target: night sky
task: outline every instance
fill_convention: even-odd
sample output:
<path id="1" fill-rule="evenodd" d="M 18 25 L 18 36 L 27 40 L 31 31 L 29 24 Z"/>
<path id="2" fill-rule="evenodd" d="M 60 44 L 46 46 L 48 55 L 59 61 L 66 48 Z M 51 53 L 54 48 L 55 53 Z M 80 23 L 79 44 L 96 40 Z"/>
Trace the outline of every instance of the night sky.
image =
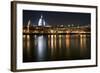
<path id="1" fill-rule="evenodd" d="M 45 11 L 39 11 L 27 10 L 23 10 L 23 25 L 27 25 L 28 21 L 31 20 L 31 23 L 34 25 L 38 25 L 38 22 L 41 15 L 42 14 L 45 21 L 47 25 L 64 25 L 73 24 L 78 25 L 76 24 L 83 25 L 91 24 L 91 14 L 89 13 L 78 13 L 64 12 L 59 12 Z"/>

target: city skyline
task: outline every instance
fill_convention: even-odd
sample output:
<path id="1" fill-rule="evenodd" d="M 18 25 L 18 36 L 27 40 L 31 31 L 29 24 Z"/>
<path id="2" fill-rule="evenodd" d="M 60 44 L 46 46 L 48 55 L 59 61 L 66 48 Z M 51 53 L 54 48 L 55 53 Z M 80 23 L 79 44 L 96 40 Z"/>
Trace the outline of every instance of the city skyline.
<path id="1" fill-rule="evenodd" d="M 23 62 L 34 62 L 51 61 L 69 60 L 73 60 L 90 59 L 91 57 L 91 42 L 91 26 L 90 22 L 91 22 L 90 18 L 90 14 L 86 13 L 76 13 L 60 12 L 42 11 L 30 11 L 24 10 L 23 13 Z"/>
<path id="2" fill-rule="evenodd" d="M 63 25 L 67 26 L 71 24 L 72 26 L 72 24 L 81 26 L 86 25 L 90 25 L 91 24 L 90 21 L 91 23 L 90 17 L 91 19 L 91 15 L 88 13 L 79 13 L 65 12 L 58 12 L 44 11 L 39 11 L 27 10 L 23 10 L 23 25 L 26 26 L 27 25 L 29 20 L 30 20 L 32 25 L 38 25 L 38 22 L 41 16 L 42 15 L 46 25 L 54 26 L 52 25 L 56 26 L 54 25 Z"/>

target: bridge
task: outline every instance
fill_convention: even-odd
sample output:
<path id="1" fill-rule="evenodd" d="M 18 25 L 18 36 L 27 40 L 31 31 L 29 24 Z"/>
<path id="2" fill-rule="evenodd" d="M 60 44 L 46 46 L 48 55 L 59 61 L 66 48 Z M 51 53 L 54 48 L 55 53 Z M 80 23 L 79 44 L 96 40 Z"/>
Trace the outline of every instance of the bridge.
<path id="1" fill-rule="evenodd" d="M 29 19 L 27 26 L 24 26 L 23 29 L 23 34 L 27 34 L 25 35 L 29 34 L 33 34 L 31 35 L 36 34 L 55 34 L 53 35 L 58 34 L 90 34 L 91 28 L 90 30 L 90 25 L 78 26 L 80 25 L 75 26 L 77 25 L 70 26 L 66 25 L 52 25 L 54 26 L 50 25 L 47 25 L 44 18 L 42 14 L 41 15 L 39 19 L 38 24 L 39 25 L 32 25 L 31 21 Z"/>
<path id="2" fill-rule="evenodd" d="M 42 34 L 46 34 L 50 35 L 50 34 L 54 35 L 59 34 L 90 34 L 90 29 L 91 31 L 90 27 L 82 27 L 84 26 L 80 27 L 48 27 L 39 26 L 35 27 L 24 27 L 23 30 L 23 34 L 27 34 L 25 35 L 30 34 L 28 35 L 37 34 L 37 35 L 40 34 L 38 35 Z"/>

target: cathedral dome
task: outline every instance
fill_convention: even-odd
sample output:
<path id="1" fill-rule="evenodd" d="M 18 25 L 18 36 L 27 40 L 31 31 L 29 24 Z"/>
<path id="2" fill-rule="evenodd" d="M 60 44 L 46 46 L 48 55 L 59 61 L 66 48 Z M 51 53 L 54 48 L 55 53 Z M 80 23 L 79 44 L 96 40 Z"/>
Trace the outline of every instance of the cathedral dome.
<path id="1" fill-rule="evenodd" d="M 42 14 L 41 15 L 39 19 L 38 26 L 45 26 L 45 21 Z"/>

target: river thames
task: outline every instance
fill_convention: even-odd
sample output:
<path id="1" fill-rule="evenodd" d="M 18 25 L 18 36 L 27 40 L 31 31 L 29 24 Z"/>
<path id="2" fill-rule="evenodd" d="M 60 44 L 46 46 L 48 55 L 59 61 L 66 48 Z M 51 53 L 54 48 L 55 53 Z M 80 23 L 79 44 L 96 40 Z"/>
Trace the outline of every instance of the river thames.
<path id="1" fill-rule="evenodd" d="M 51 61 L 56 61 L 71 60 L 75 60 L 90 59 L 91 57 L 91 35 L 89 34 L 70 34 L 54 35 L 50 34 L 52 35 L 48 34 L 50 35 L 46 34 L 48 35 L 44 34 L 46 35 L 23 35 L 23 62 L 36 62 Z"/>

